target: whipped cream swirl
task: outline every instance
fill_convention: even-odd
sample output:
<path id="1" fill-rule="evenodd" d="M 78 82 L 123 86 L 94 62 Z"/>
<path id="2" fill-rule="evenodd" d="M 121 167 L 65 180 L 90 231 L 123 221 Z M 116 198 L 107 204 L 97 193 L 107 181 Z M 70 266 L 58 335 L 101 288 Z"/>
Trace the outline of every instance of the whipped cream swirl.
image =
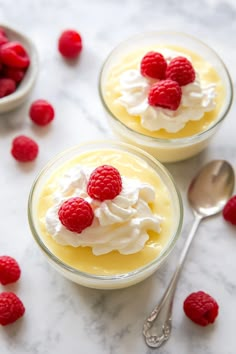
<path id="1" fill-rule="evenodd" d="M 122 176 L 122 190 L 120 194 L 112 200 L 107 200 L 102 202 L 94 200 L 88 196 L 86 189 L 89 177 L 93 169 L 87 168 L 77 165 L 66 173 L 59 182 L 59 185 L 53 195 L 54 205 L 48 209 L 45 218 L 46 228 L 56 242 L 62 245 L 69 245 L 74 247 L 83 246 L 90 246 L 95 255 L 101 255 L 116 250 L 123 254 L 130 254 L 138 252 L 142 249 L 149 238 L 148 231 L 152 230 L 159 233 L 161 229 L 160 226 L 162 218 L 158 215 L 153 214 L 149 206 L 150 202 L 154 201 L 155 197 L 155 192 L 152 186 L 134 179 L 129 179 Z M 62 203 L 70 197 L 82 197 L 89 203 L 94 211 L 94 219 L 92 225 L 79 233 L 72 232 L 66 229 L 61 223 L 58 217 L 58 211 Z"/>
<path id="2" fill-rule="evenodd" d="M 189 120 L 199 120 L 203 117 L 204 113 L 213 110 L 216 105 L 215 101 L 216 93 L 216 84 L 201 82 L 198 73 L 195 69 L 196 76 L 195 81 L 187 85 L 181 87 L 182 91 L 182 98 L 179 108 L 175 111 L 159 107 L 153 107 L 148 104 L 148 93 L 152 84 L 158 80 L 147 78 L 142 76 L 139 68 L 124 71 L 120 77 L 120 83 L 119 90 L 121 95 L 116 101 L 125 108 L 130 115 L 139 116 L 141 117 L 141 125 L 146 129 L 150 131 L 156 131 L 163 128 L 168 132 L 174 133 L 180 131 Z M 190 57 L 175 51 L 164 49 L 162 49 L 158 52 L 162 53 L 168 63 L 174 58 L 178 56 L 186 56 L 190 62 L 191 61 Z"/>

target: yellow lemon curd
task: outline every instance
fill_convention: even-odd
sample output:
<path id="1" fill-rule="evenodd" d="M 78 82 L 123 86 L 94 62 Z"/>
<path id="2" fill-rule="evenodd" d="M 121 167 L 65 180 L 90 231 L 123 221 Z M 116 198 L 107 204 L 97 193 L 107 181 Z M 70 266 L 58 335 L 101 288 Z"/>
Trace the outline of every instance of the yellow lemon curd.
<path id="1" fill-rule="evenodd" d="M 42 240 L 47 247 L 59 260 L 75 269 L 91 274 L 98 275 L 113 275 L 122 274 L 133 271 L 148 264 L 157 258 L 171 241 L 170 238 L 173 232 L 174 218 L 174 212 L 169 191 L 157 173 L 144 161 L 128 152 L 116 150 L 97 150 L 91 152 L 83 153 L 77 157 L 70 160 L 56 170 L 47 181 L 39 196 L 36 212 L 38 216 L 39 228 Z M 76 164 L 95 168 L 100 165 L 109 164 L 117 168 L 124 177 L 138 179 L 142 182 L 152 185 L 155 190 L 155 201 L 150 204 L 153 213 L 157 214 L 163 217 L 161 224 L 161 232 L 158 234 L 152 231 L 148 232 L 150 237 L 141 251 L 130 255 L 122 255 L 117 251 L 113 251 L 107 254 L 97 256 L 93 254 L 91 247 L 81 247 L 63 246 L 54 241 L 52 237 L 48 232 L 45 225 L 45 216 L 47 211 L 54 203 L 53 198 L 53 194 L 58 187 L 58 183 L 63 175 Z"/>
<path id="2" fill-rule="evenodd" d="M 120 59 L 118 65 L 117 63 L 110 69 L 103 90 L 104 101 L 112 114 L 126 126 L 135 131 L 151 137 L 165 139 L 175 139 L 189 137 L 207 130 L 210 125 L 217 119 L 225 101 L 226 95 L 225 88 L 220 77 L 211 64 L 195 53 L 184 48 L 176 46 L 159 46 L 141 49 L 127 55 Z M 174 134 L 162 129 L 155 131 L 150 131 L 146 129 L 141 125 L 139 116 L 133 116 L 128 113 L 125 108 L 118 103 L 117 98 L 121 97 L 119 80 L 122 73 L 131 69 L 138 69 L 142 58 L 148 51 L 157 51 L 166 48 L 168 48 L 191 57 L 192 63 L 194 68 L 198 73 L 201 81 L 208 83 L 216 83 L 216 105 L 215 109 L 209 112 L 205 112 L 204 116 L 200 120 L 187 122 L 184 128 Z"/>

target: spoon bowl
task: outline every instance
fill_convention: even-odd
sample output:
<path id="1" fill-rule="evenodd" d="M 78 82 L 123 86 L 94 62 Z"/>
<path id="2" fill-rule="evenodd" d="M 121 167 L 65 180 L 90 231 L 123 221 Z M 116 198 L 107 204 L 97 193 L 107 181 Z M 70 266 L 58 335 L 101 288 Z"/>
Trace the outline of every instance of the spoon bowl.
<path id="1" fill-rule="evenodd" d="M 189 187 L 188 192 L 188 197 L 189 203 L 192 208 L 194 212 L 202 217 L 207 217 L 216 214 L 222 210 L 227 201 L 233 193 L 234 187 L 234 171 L 231 165 L 227 161 L 221 160 L 214 160 L 207 164 L 203 168 L 195 177 L 192 181 Z"/>

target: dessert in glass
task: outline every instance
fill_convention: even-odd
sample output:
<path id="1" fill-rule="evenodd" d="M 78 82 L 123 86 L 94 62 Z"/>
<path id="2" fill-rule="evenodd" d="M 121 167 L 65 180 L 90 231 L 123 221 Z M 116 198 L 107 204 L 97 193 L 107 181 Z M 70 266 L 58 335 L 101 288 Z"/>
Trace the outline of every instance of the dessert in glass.
<path id="1" fill-rule="evenodd" d="M 127 287 L 143 280 L 157 270 L 173 249 L 181 229 L 183 214 L 181 198 L 172 178 L 164 167 L 150 155 L 137 148 L 124 143 L 109 141 L 99 141 L 77 146 L 64 152 L 53 159 L 42 171 L 34 183 L 29 198 L 28 210 L 29 222 L 34 239 L 47 258 L 50 264 L 65 277 L 77 283 L 88 287 L 104 289 L 111 289 Z"/>
<path id="2" fill-rule="evenodd" d="M 206 147 L 228 113 L 232 102 L 232 84 L 230 76 L 223 62 L 215 52 L 202 42 L 192 37 L 182 33 L 164 31 L 146 33 L 130 38 L 116 47 L 109 55 L 102 68 L 99 81 L 99 88 L 100 96 L 112 129 L 117 136 L 124 141 L 144 149 L 162 162 L 175 162 L 194 156 Z"/>

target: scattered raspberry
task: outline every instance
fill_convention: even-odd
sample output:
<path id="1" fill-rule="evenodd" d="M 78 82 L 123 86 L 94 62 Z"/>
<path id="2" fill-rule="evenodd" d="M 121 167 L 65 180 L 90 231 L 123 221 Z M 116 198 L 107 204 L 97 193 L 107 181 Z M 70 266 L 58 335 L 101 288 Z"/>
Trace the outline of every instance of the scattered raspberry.
<path id="1" fill-rule="evenodd" d="M 165 59 L 161 53 L 151 51 L 146 54 L 142 59 L 141 64 L 141 73 L 143 76 L 147 76 L 156 79 L 164 79 L 167 66 L 167 63 Z"/>
<path id="2" fill-rule="evenodd" d="M 8 78 L 14 80 L 16 84 L 20 83 L 24 77 L 25 73 L 26 72 L 22 69 L 10 67 L 4 67 L 3 70 L 3 76 L 4 78 Z"/>
<path id="3" fill-rule="evenodd" d="M 15 91 L 16 90 L 16 86 L 15 81 L 9 78 L 0 78 L 0 98 L 2 98 L 9 95 Z"/>
<path id="4" fill-rule="evenodd" d="M 20 278 L 21 272 L 20 268 L 17 262 L 14 258 L 7 256 L 0 256 L 0 282 L 3 286 L 4 285 L 15 282 Z"/>
<path id="5" fill-rule="evenodd" d="M 21 317 L 23 316 L 25 312 L 25 308 L 22 302 L 14 293 L 10 292 L 2 292 L 0 295 L 0 324 L 4 326 L 12 323 L 16 321 Z"/>
<path id="6" fill-rule="evenodd" d="M 35 141 L 28 137 L 23 135 L 17 137 L 13 140 L 12 145 L 11 153 L 13 157 L 17 160 L 21 162 L 27 162 L 32 161 L 37 157 L 38 153 L 39 150 L 38 145 Z"/>
<path id="7" fill-rule="evenodd" d="M 87 187 L 87 191 L 90 197 L 99 201 L 110 200 L 116 197 L 121 192 L 122 188 L 122 182 L 121 177 L 119 171 L 115 168 L 108 165 L 104 165 L 97 168 L 91 173 L 89 181 Z"/>
<path id="8" fill-rule="evenodd" d="M 0 61 L 4 64 L 11 67 L 21 68 L 25 69 L 29 66 L 30 62 L 30 59 L 26 50 L 19 42 L 16 42 L 12 41 L 1 45 L 0 50 Z"/>
<path id="9" fill-rule="evenodd" d="M 214 322 L 218 314 L 218 311 L 219 307 L 217 303 L 214 298 L 207 294 L 202 291 L 198 291 L 200 292 L 193 293 L 188 296 L 185 300 L 183 305 L 184 311 L 187 317 L 189 317 L 192 321 L 201 326 L 206 326 L 209 324 Z"/>
<path id="10" fill-rule="evenodd" d="M 66 58 L 76 58 L 80 53 L 82 49 L 82 39 L 79 33 L 74 30 L 66 30 L 60 35 L 58 43 L 58 49 L 61 54 Z"/>
<path id="11" fill-rule="evenodd" d="M 33 102 L 30 108 L 29 114 L 32 121 L 36 124 L 42 126 L 44 126 L 50 123 L 54 118 L 54 111 L 53 107 L 50 103 L 45 100 L 41 100 L 41 99 L 34 102 Z"/>
<path id="12" fill-rule="evenodd" d="M 93 221 L 94 215 L 93 211 L 89 203 L 82 198 L 78 197 L 74 197 L 67 200 L 62 204 L 58 212 L 59 219 L 64 226 L 69 230 L 73 232 L 80 233 L 86 228 L 91 225 Z"/>
<path id="13" fill-rule="evenodd" d="M 163 80 L 156 83 L 151 86 L 148 97 L 148 101 L 151 106 L 157 106 L 168 109 L 173 110 L 177 110 L 179 106 L 181 101 L 182 93 L 181 89 L 178 83 L 174 81 L 167 79 L 168 80 Z"/>
<path id="14" fill-rule="evenodd" d="M 195 79 L 195 72 L 193 67 L 191 63 L 187 58 L 179 56 L 171 60 L 166 70 L 166 79 L 170 79 L 179 83 L 180 87 L 188 84 L 194 81 Z"/>
<path id="15" fill-rule="evenodd" d="M 233 224 L 234 225 L 236 225 L 236 195 L 229 199 L 223 210 L 223 216 L 225 220 Z"/>

